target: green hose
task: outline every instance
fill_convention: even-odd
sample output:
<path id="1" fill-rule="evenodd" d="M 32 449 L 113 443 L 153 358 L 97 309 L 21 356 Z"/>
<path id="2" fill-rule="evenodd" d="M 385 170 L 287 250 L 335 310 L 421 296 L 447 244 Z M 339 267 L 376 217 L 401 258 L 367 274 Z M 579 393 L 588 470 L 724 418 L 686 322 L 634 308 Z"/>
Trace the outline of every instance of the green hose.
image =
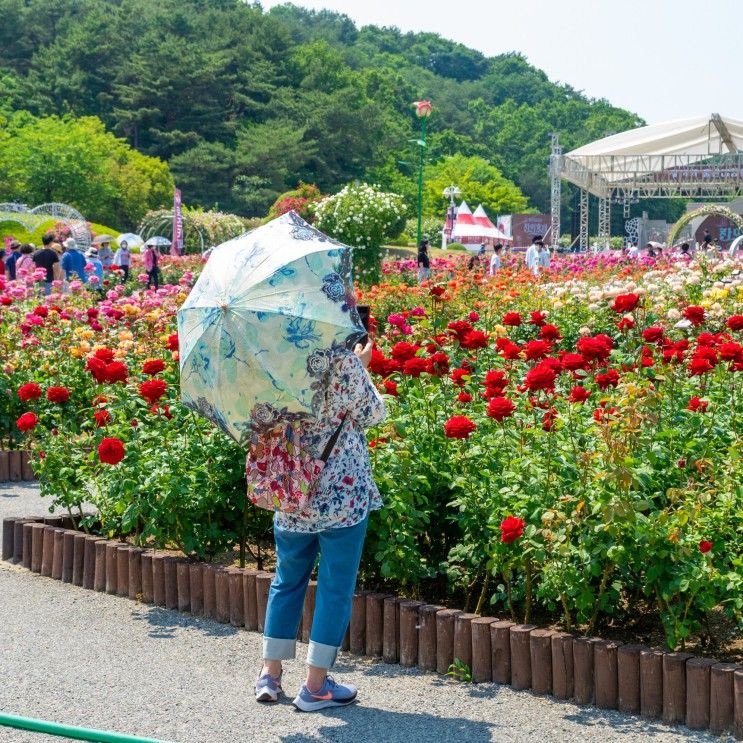
<path id="1" fill-rule="evenodd" d="M 0 712 L 0 725 L 41 733 L 97 743 L 167 743 L 169 742 L 154 739 L 96 730 L 54 723 L 36 719 L 5 714 Z"/>

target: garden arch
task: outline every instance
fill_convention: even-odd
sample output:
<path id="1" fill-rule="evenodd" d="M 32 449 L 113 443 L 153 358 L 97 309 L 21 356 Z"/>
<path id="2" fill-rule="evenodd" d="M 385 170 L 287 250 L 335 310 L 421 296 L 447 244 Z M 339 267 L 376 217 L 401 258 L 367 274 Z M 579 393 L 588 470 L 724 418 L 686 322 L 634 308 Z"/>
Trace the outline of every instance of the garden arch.
<path id="1" fill-rule="evenodd" d="M 145 241 L 154 236 L 163 236 L 172 240 L 173 234 L 173 223 L 174 215 L 172 210 L 162 210 L 147 214 L 142 221 L 138 228 L 138 233 Z M 197 247 L 199 252 L 203 253 L 206 243 L 207 236 L 201 226 L 192 219 L 188 213 L 184 211 L 182 215 L 184 253 L 188 253 L 190 248 Z"/>
<path id="2" fill-rule="evenodd" d="M 58 202 L 50 202 L 31 208 L 24 204 L 16 202 L 0 203 L 0 220 L 14 222 L 25 228 L 28 232 L 32 232 L 50 218 L 63 223 L 69 228 L 71 237 L 75 239 L 80 249 L 84 251 L 90 247 L 92 238 L 87 222 L 81 213 L 69 205 Z"/>
<path id="3" fill-rule="evenodd" d="M 714 216 L 724 217 L 734 224 L 743 231 L 743 217 L 726 207 L 717 205 L 706 205 L 686 213 L 674 224 L 669 233 L 668 238 L 668 245 L 672 246 L 682 229 L 690 222 L 697 217 Z"/>

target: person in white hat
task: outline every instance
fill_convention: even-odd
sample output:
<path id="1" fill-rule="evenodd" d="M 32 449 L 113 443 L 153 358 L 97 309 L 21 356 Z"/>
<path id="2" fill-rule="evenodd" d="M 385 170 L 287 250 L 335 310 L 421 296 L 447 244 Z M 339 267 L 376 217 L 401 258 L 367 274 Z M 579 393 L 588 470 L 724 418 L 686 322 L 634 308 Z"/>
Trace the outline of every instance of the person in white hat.
<path id="1" fill-rule="evenodd" d="M 87 275 L 85 271 L 86 258 L 78 248 L 75 239 L 70 237 L 63 241 L 63 246 L 65 251 L 61 259 L 61 266 L 64 272 L 66 282 L 78 277 L 83 283 L 87 282 Z"/>
<path id="2" fill-rule="evenodd" d="M 92 265 L 93 269 L 90 273 L 90 281 L 98 287 L 96 288 L 101 288 L 103 284 L 104 274 L 104 268 L 102 262 L 99 257 L 99 252 L 95 247 L 91 247 L 86 253 L 87 263 L 86 265 Z M 98 281 L 93 281 L 94 277 L 96 277 Z"/>

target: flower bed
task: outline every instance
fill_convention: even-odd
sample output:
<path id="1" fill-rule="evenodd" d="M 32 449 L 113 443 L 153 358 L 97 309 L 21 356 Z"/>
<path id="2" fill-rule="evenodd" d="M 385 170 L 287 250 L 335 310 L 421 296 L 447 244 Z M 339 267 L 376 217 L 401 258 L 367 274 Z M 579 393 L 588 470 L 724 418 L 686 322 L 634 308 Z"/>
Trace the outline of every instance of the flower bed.
<path id="1" fill-rule="evenodd" d="M 371 372 L 390 403 L 390 420 L 370 436 L 375 475 L 386 498 L 386 508 L 372 516 L 362 574 L 365 585 L 453 602 L 471 610 L 607 633 L 619 626 L 646 635 L 645 623 L 662 622 L 669 648 L 718 639 L 707 625 L 713 610 L 740 627 L 743 598 L 740 431 L 741 409 L 741 273 L 733 263 L 679 265 L 624 262 L 613 256 L 555 258 L 552 269 L 536 279 L 516 261 L 491 280 L 446 262 L 434 266 L 434 283 L 420 289 L 405 266 L 388 273 L 386 282 L 360 294 L 371 304 L 380 330 Z M 175 548 L 199 560 L 234 549 L 261 551 L 270 539 L 270 515 L 246 504 L 242 472 L 244 455 L 232 441 L 179 404 L 175 309 L 185 298 L 196 262 L 172 261 L 172 283 L 153 293 L 112 286 L 103 298 L 76 287 L 72 293 L 41 298 L 26 282 L 6 283 L 0 291 L 4 389 L 2 416 L 7 439 L 31 448 L 43 494 L 86 526 L 79 504 L 93 501 L 100 514 L 100 533 L 109 538 L 126 536 L 136 544 Z"/>
<path id="2" fill-rule="evenodd" d="M 693 656 L 558 632 L 374 592 L 358 591 L 354 596 L 350 625 L 342 646 L 346 651 L 456 677 L 464 681 L 493 682 L 605 709 L 612 709 L 719 733 L 731 732 L 743 740 L 743 666 Z M 68 519 L 54 517 L 43 520 L 6 518 L 3 522 L 2 558 L 45 576 L 86 588 L 184 612 L 255 631 L 263 631 L 271 573 L 218 566 L 186 560 L 69 529 Z M 308 642 L 314 608 L 316 582 L 310 582 L 297 639 Z"/>

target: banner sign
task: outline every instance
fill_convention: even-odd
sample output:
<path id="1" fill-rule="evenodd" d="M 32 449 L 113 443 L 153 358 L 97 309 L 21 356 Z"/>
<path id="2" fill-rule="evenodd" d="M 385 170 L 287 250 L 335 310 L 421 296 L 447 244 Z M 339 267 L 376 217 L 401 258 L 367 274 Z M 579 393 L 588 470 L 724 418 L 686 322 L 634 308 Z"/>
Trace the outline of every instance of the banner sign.
<path id="1" fill-rule="evenodd" d="M 183 255 L 183 229 L 181 199 L 181 191 L 176 188 L 174 194 L 173 225 L 173 235 L 171 249 L 171 255 Z"/>

